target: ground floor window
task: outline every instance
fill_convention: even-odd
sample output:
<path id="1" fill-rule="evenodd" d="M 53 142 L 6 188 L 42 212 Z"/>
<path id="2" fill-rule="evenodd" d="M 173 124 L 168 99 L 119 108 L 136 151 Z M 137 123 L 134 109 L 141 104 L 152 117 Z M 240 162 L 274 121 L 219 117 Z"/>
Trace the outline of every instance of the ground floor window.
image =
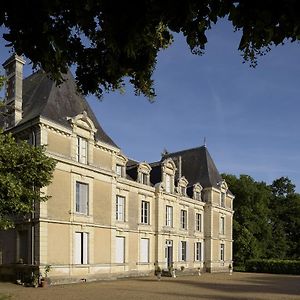
<path id="1" fill-rule="evenodd" d="M 202 261 L 202 243 L 200 242 L 196 242 L 195 245 L 195 261 Z"/>
<path id="2" fill-rule="evenodd" d="M 226 245 L 222 244 L 220 246 L 220 260 L 223 261 L 225 260 L 225 246 Z"/>
<path id="3" fill-rule="evenodd" d="M 149 261 L 149 239 L 145 238 L 141 238 L 140 243 L 140 262 L 144 263 L 148 263 Z"/>
<path id="4" fill-rule="evenodd" d="M 116 237 L 116 243 L 115 262 L 118 263 L 124 263 L 125 261 L 125 238 L 123 237 Z"/>
<path id="5" fill-rule="evenodd" d="M 88 264 L 88 233 L 84 232 L 76 232 L 75 235 L 75 259 L 74 263 L 77 264 Z"/>
<path id="6" fill-rule="evenodd" d="M 181 241 L 180 244 L 180 250 L 179 248 L 180 252 L 179 259 L 181 261 L 186 261 L 187 259 L 187 242 L 185 241 Z"/>

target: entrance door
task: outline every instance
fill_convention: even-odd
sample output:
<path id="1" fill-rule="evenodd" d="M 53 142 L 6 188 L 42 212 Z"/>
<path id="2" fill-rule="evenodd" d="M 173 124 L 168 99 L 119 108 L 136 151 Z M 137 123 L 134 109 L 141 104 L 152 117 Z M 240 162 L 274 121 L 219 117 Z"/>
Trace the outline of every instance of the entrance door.
<path id="1" fill-rule="evenodd" d="M 165 256 L 166 268 L 169 268 L 173 263 L 173 241 L 171 240 L 166 240 L 165 249 Z"/>

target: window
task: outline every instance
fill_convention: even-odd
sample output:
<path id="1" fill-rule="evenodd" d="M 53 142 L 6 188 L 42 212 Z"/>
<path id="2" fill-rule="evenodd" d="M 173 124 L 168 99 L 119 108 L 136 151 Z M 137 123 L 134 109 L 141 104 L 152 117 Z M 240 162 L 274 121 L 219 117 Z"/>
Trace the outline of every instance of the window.
<path id="1" fill-rule="evenodd" d="M 167 174 L 166 174 L 165 178 L 166 182 L 166 186 L 165 189 L 167 193 L 171 193 L 171 175 Z"/>
<path id="2" fill-rule="evenodd" d="M 166 206 L 166 226 L 173 227 L 173 207 L 171 206 Z"/>
<path id="3" fill-rule="evenodd" d="M 187 242 L 185 241 L 181 241 L 180 244 L 180 255 L 179 260 L 182 261 L 186 261 L 187 259 Z"/>
<path id="4" fill-rule="evenodd" d="M 195 245 L 195 261 L 202 261 L 202 243 L 200 242 L 196 242 Z"/>
<path id="5" fill-rule="evenodd" d="M 125 221 L 125 198 L 121 196 L 117 196 L 116 199 L 116 220 L 119 221 Z"/>
<path id="6" fill-rule="evenodd" d="M 201 232 L 202 230 L 202 214 L 198 213 L 196 213 L 196 231 L 197 231 Z"/>
<path id="7" fill-rule="evenodd" d="M 116 166 L 116 173 L 118 176 L 122 176 L 123 170 L 123 166 L 118 164 Z"/>
<path id="8" fill-rule="evenodd" d="M 180 217 L 181 223 L 181 229 L 185 229 L 186 231 L 187 227 L 187 211 L 185 210 L 181 210 L 181 219 Z"/>
<path id="9" fill-rule="evenodd" d="M 186 195 L 186 188 L 182 186 L 180 187 L 181 191 L 181 195 Z"/>
<path id="10" fill-rule="evenodd" d="M 148 185 L 148 174 L 144 173 L 141 173 L 141 183 L 147 185 Z"/>
<path id="11" fill-rule="evenodd" d="M 77 213 L 88 214 L 88 184 L 83 183 L 79 182 L 76 182 L 76 211 Z"/>
<path id="12" fill-rule="evenodd" d="M 225 200 L 226 196 L 225 192 L 221 192 L 221 207 L 225 207 Z"/>
<path id="13" fill-rule="evenodd" d="M 125 238 L 123 237 L 116 237 L 116 250 L 115 254 L 116 254 L 115 258 L 115 262 L 118 263 L 124 263 L 125 261 Z"/>
<path id="14" fill-rule="evenodd" d="M 75 235 L 75 257 L 74 263 L 77 264 L 88 264 L 88 233 L 82 232 L 76 232 Z"/>
<path id="15" fill-rule="evenodd" d="M 225 255 L 225 246 L 226 245 L 222 244 L 220 246 L 220 260 L 223 261 L 224 261 Z"/>
<path id="16" fill-rule="evenodd" d="M 145 238 L 141 238 L 140 243 L 140 262 L 143 263 L 149 263 L 149 239 Z"/>
<path id="17" fill-rule="evenodd" d="M 150 203 L 146 201 L 142 201 L 141 206 L 141 223 L 145 224 L 149 224 L 150 207 Z"/>
<path id="18" fill-rule="evenodd" d="M 224 235 L 225 233 L 225 218 L 226 217 L 222 216 L 220 218 L 220 234 Z"/>
<path id="19" fill-rule="evenodd" d="M 194 195 L 195 200 L 197 200 L 201 201 L 201 192 L 197 191 L 196 191 L 195 190 Z"/>
<path id="20" fill-rule="evenodd" d="M 77 137 L 77 161 L 81 163 L 87 163 L 87 140 L 81 137 Z"/>

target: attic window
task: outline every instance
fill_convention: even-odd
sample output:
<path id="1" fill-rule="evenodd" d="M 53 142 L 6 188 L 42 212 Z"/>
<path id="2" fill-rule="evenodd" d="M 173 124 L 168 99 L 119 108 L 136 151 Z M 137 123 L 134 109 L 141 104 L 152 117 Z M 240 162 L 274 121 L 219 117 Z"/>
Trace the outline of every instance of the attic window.
<path id="1" fill-rule="evenodd" d="M 186 195 L 186 187 L 182 186 L 181 186 L 180 190 L 181 188 L 181 195 Z"/>
<path id="2" fill-rule="evenodd" d="M 149 175 L 145 173 L 141 173 L 141 183 L 147 185 L 148 183 L 148 179 Z"/>
<path id="3" fill-rule="evenodd" d="M 167 174 L 166 173 L 165 180 L 165 189 L 167 193 L 171 193 L 171 175 Z"/>
<path id="4" fill-rule="evenodd" d="M 76 155 L 77 159 L 78 162 L 86 164 L 87 162 L 87 141 L 86 139 L 81 137 L 77 137 L 77 151 Z"/>
<path id="5" fill-rule="evenodd" d="M 121 177 L 122 177 L 123 173 L 123 169 L 124 167 L 122 165 L 118 164 L 116 166 L 116 174 Z"/>
<path id="6" fill-rule="evenodd" d="M 197 191 L 195 191 L 194 196 L 195 200 L 197 200 L 201 201 L 201 192 Z"/>
<path id="7" fill-rule="evenodd" d="M 223 207 L 225 207 L 225 203 L 226 193 L 225 192 L 221 192 L 220 206 Z"/>

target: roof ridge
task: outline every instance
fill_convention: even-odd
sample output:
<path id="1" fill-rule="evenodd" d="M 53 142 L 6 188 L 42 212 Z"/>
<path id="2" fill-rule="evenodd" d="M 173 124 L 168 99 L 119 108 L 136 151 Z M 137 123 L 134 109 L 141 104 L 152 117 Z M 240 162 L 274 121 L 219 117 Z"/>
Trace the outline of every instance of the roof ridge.
<path id="1" fill-rule="evenodd" d="M 205 149 L 208 148 L 204 145 L 196 147 L 192 148 L 189 148 L 173 152 L 170 152 L 162 157 L 162 159 L 165 157 L 167 157 L 171 155 L 178 154 L 180 153 L 189 151 L 194 150 L 205 148 Z"/>

